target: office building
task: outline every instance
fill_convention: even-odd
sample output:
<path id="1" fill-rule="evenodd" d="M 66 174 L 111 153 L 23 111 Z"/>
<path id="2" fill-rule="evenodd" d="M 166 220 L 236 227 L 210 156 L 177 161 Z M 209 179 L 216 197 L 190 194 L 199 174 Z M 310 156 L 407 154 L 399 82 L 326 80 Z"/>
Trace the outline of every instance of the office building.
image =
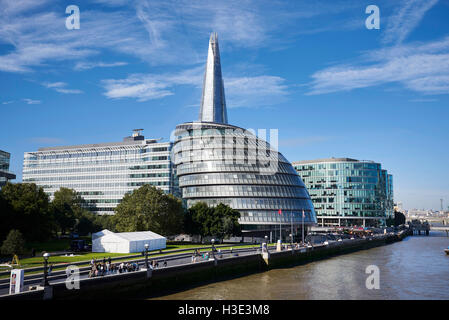
<path id="1" fill-rule="evenodd" d="M 34 183 L 44 188 L 45 192 L 51 196 L 62 187 L 74 189 L 85 199 L 89 209 L 93 212 L 100 214 L 114 214 L 114 209 L 120 202 L 124 195 L 145 184 L 149 184 L 157 187 L 168 193 L 176 193 L 176 184 L 174 180 L 170 154 L 172 146 L 172 142 L 160 142 L 155 139 L 145 139 L 141 133 L 141 129 L 136 129 L 132 136 L 124 138 L 122 142 L 92 144 L 41 148 L 34 152 L 26 152 L 24 157 L 23 172 L 23 182 Z"/>
<path id="2" fill-rule="evenodd" d="M 317 214 L 318 224 L 324 226 L 376 226 L 385 225 L 385 221 L 390 217 L 394 217 L 393 188 L 393 177 L 381 168 L 381 164 L 371 161 L 363 161 L 347 158 L 331 158 L 306 161 L 293 162 L 293 166 L 301 177 L 309 191 Z"/>
<path id="3" fill-rule="evenodd" d="M 0 150 L 0 189 L 10 180 L 14 180 L 17 176 L 9 171 L 10 161 L 10 153 Z"/>

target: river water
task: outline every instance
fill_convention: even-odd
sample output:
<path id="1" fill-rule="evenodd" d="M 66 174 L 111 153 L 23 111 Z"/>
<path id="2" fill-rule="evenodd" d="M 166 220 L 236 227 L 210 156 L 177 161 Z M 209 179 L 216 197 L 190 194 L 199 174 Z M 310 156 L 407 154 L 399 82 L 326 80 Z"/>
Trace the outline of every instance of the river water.
<path id="1" fill-rule="evenodd" d="M 294 299 L 449 299 L 449 256 L 444 253 L 443 249 L 449 247 L 449 238 L 442 233 L 432 232 L 430 236 L 411 236 L 399 242 L 384 246 L 335 257 L 299 266 L 272 270 L 230 280 L 209 284 L 177 293 L 155 298 L 162 299 L 204 300 L 209 299 L 271 299 L 275 300 Z M 379 269 L 380 289 L 367 289 L 365 283 L 369 275 L 365 272 L 368 265 L 376 265 Z"/>

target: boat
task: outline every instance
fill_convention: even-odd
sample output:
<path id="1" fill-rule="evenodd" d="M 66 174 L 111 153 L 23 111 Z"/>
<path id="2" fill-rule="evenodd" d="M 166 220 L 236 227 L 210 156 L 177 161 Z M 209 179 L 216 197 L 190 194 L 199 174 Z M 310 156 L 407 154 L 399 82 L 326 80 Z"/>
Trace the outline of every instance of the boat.
<path id="1" fill-rule="evenodd" d="M 444 250 L 447 255 L 449 255 L 449 248 L 445 249 Z"/>

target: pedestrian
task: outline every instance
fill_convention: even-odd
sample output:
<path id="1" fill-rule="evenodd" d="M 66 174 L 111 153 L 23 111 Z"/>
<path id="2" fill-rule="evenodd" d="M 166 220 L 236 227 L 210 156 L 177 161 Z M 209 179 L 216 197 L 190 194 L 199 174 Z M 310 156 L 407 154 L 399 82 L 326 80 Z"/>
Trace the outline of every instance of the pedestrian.
<path id="1" fill-rule="evenodd" d="M 47 271 L 48 275 L 49 276 L 50 276 L 52 271 L 53 265 L 54 264 L 50 264 L 49 268 L 48 269 L 48 273 Z"/>
<path id="2" fill-rule="evenodd" d="M 165 259 L 164 263 L 164 267 L 167 267 L 167 261 Z"/>
<path id="3" fill-rule="evenodd" d="M 108 261 L 110 265 L 112 260 L 110 256 L 109 255 L 108 260 Z"/>

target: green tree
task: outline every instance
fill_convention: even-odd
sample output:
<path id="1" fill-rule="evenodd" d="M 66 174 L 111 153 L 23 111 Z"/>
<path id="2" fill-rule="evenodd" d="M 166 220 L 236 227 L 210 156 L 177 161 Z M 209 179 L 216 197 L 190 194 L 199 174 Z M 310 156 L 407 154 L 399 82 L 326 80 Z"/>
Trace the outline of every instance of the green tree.
<path id="1" fill-rule="evenodd" d="M 8 213 L 2 213 L 1 224 L 5 224 L 10 229 L 17 229 L 21 231 L 27 240 L 34 240 L 39 241 L 48 239 L 51 235 L 51 227 L 52 217 L 49 211 L 49 200 L 42 188 L 32 183 L 7 183 L 1 190 L 3 201 L 7 201 Z"/>
<path id="2" fill-rule="evenodd" d="M 54 198 L 51 204 L 52 213 L 58 230 L 64 235 L 67 231 L 71 231 L 79 233 L 81 235 L 86 235 L 89 233 L 96 232 L 102 229 L 102 225 L 95 214 L 86 209 L 87 207 L 86 201 L 74 190 L 72 189 L 62 187 L 54 193 Z"/>
<path id="3" fill-rule="evenodd" d="M 9 233 L 7 237 L 3 242 L 1 249 L 2 254 L 9 255 L 22 254 L 25 250 L 25 241 L 23 237 L 21 232 L 18 230 L 13 229 Z"/>
<path id="4" fill-rule="evenodd" d="M 187 210 L 185 225 L 189 228 L 186 228 L 186 232 L 190 234 L 198 234 L 202 237 L 207 236 L 213 236 L 222 239 L 226 237 L 240 235 L 240 227 L 238 221 L 240 214 L 239 212 L 226 205 L 221 203 L 215 207 L 209 207 L 205 202 L 199 202 Z"/>
<path id="5" fill-rule="evenodd" d="M 208 222 L 213 214 L 214 209 L 209 207 L 205 202 L 197 202 L 191 207 L 186 212 L 184 226 L 185 224 L 185 232 L 192 235 L 196 234 L 200 235 L 201 239 L 205 236 L 209 236 L 209 227 L 210 223 Z"/>
<path id="6" fill-rule="evenodd" d="M 68 231 L 72 231 L 76 223 L 75 210 L 80 209 L 82 201 L 80 196 L 73 190 L 68 188 L 61 187 L 59 190 L 54 193 L 54 198 L 50 206 L 52 210 L 54 220 L 56 224 L 58 231 L 64 234 Z"/>
<path id="7" fill-rule="evenodd" d="M 176 234 L 182 231 L 183 227 L 184 211 L 181 201 L 172 195 L 167 195 L 161 190 L 149 185 L 143 185 L 143 186 L 124 196 L 121 202 L 116 208 L 113 218 L 117 231 L 124 232 L 145 231 L 149 230 L 166 236 Z"/>
<path id="8" fill-rule="evenodd" d="M 13 226 L 12 223 L 13 212 L 12 207 L 11 207 L 9 202 L 5 199 L 1 191 L 0 194 L 0 242 L 2 242 L 6 237 Z"/>

